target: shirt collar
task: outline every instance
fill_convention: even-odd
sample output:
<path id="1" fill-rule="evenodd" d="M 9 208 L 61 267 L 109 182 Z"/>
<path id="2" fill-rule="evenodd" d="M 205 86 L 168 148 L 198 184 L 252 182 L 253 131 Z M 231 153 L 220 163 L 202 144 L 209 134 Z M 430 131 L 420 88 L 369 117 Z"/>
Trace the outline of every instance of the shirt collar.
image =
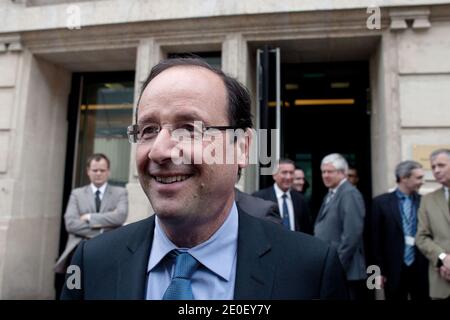
<path id="1" fill-rule="evenodd" d="M 404 194 L 406 193 L 401 192 L 399 188 L 397 188 L 395 192 L 397 197 L 401 200 L 405 199 L 409 199 L 411 198 L 410 195 Z"/>
<path id="2" fill-rule="evenodd" d="M 283 194 L 287 193 L 286 194 L 288 199 L 290 199 L 290 188 L 289 190 L 285 192 L 279 188 L 277 184 L 275 182 L 274 184 L 274 188 L 276 195 L 277 199 L 282 198 Z"/>
<path id="3" fill-rule="evenodd" d="M 91 182 L 90 186 L 93 193 L 95 194 L 98 189 L 102 195 L 103 195 L 107 186 L 107 183 L 105 183 L 99 188 L 98 188 L 92 183 Z"/>
<path id="4" fill-rule="evenodd" d="M 342 179 L 339 183 L 338 186 L 334 188 L 331 188 L 328 190 L 335 194 L 338 190 L 340 186 L 346 182 L 348 180 L 346 178 Z"/>
<path id="5" fill-rule="evenodd" d="M 235 202 L 234 202 L 229 215 L 220 228 L 206 241 L 186 251 L 199 261 L 200 263 L 211 271 L 227 281 L 229 281 L 231 277 L 233 262 L 237 252 L 238 224 L 238 211 Z M 149 272 L 158 265 L 165 256 L 173 249 L 182 249 L 177 247 L 166 235 L 161 226 L 157 215 L 155 221 L 155 229 L 152 247 L 147 268 L 147 272 Z"/>

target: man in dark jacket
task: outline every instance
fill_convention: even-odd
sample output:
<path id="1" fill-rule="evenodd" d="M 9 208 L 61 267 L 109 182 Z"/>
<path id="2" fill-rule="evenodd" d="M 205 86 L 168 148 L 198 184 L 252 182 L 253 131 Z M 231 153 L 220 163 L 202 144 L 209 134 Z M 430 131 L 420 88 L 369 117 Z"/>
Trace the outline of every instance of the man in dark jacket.
<path id="1" fill-rule="evenodd" d="M 418 192 L 423 183 L 424 172 L 421 164 L 414 161 L 407 160 L 398 164 L 395 171 L 397 187 L 393 192 L 383 194 L 373 198 L 371 218 L 371 240 L 374 263 L 380 267 L 381 275 L 380 281 L 384 288 L 386 299 L 391 300 L 407 300 L 408 296 L 414 300 L 421 300 L 428 299 L 427 260 L 416 247 L 414 239 L 417 231 L 417 215 L 420 203 L 420 196 Z"/>

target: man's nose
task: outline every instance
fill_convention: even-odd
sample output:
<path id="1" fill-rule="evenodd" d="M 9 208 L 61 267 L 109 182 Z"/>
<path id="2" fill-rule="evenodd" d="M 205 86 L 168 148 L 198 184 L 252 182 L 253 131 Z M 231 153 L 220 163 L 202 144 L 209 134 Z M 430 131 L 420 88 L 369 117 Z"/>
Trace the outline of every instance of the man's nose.
<path id="1" fill-rule="evenodd" d="M 175 143 L 171 137 L 171 131 L 163 128 L 162 128 L 158 135 L 153 142 L 150 149 L 148 156 L 151 160 L 157 163 L 162 163 L 167 161 L 171 159 L 172 151 L 175 146 Z"/>

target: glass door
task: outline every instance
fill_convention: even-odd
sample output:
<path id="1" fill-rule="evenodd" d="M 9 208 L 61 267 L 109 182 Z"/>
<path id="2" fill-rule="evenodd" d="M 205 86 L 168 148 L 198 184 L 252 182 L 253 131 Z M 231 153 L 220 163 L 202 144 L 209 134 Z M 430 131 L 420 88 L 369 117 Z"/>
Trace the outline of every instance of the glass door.
<path id="1" fill-rule="evenodd" d="M 130 145 L 127 139 L 126 128 L 132 122 L 134 90 L 134 72 L 116 72 L 112 73 L 89 73 L 81 75 L 81 101 L 79 108 L 78 132 L 76 146 L 76 165 L 74 187 L 89 183 L 85 168 L 87 158 L 94 153 L 104 153 L 111 161 L 110 183 L 123 186 L 128 182 L 130 154 Z"/>

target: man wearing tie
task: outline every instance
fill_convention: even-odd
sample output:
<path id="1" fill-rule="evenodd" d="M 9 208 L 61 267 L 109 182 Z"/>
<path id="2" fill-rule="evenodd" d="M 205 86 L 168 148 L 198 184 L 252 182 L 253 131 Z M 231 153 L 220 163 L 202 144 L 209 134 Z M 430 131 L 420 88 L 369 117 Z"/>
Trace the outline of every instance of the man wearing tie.
<path id="1" fill-rule="evenodd" d="M 412 300 L 428 300 L 427 260 L 416 248 L 414 239 L 417 228 L 417 212 L 419 208 L 420 200 L 419 190 L 423 183 L 424 172 L 420 163 L 408 160 L 398 164 L 395 171 L 397 187 L 393 192 L 385 193 L 374 198 L 372 205 L 372 210 L 370 219 L 372 252 L 374 263 L 380 267 L 382 277 L 381 282 L 384 288 L 386 300 L 407 300 L 409 295 Z"/>
<path id="2" fill-rule="evenodd" d="M 312 229 L 309 210 L 303 195 L 295 190 L 291 189 L 293 182 L 295 167 L 294 162 L 288 159 L 283 159 L 279 161 L 273 177 L 275 182 L 273 186 L 257 191 L 253 195 L 260 198 L 277 203 L 283 224 L 286 228 L 295 231 L 299 231 L 311 234 L 312 233 Z"/>
<path id="3" fill-rule="evenodd" d="M 364 201 L 360 192 L 346 179 L 348 168 L 347 162 L 343 156 L 339 154 L 330 154 L 323 159 L 321 163 L 322 178 L 325 185 L 329 191 L 323 202 L 316 220 L 314 228 L 314 235 L 335 247 L 346 272 L 347 280 L 351 299 L 365 299 L 367 296 L 366 285 L 365 281 L 366 277 L 363 236 L 365 209 Z"/>
<path id="4" fill-rule="evenodd" d="M 128 212 L 128 203 L 127 192 L 125 188 L 110 185 L 107 183 L 110 173 L 110 161 L 105 155 L 98 153 L 89 157 L 87 161 L 87 174 L 90 180 L 90 184 L 73 190 L 68 203 L 64 217 L 66 229 L 69 235 L 67 243 L 64 251 L 56 262 L 55 269 L 56 273 L 65 273 L 66 269 L 71 257 L 77 246 L 84 239 L 90 239 L 106 231 L 119 227 L 125 222 Z"/>
<path id="5" fill-rule="evenodd" d="M 136 163 L 139 181 L 155 212 L 152 216 L 81 243 L 73 255 L 72 264 L 77 265 L 83 277 L 81 287 L 65 286 L 61 295 L 62 299 L 100 299 L 194 300 L 345 299 L 347 295 L 343 271 L 335 250 L 321 241 L 300 232 L 291 232 L 280 226 L 247 214 L 236 200 L 235 185 L 242 169 L 247 166 L 252 137 L 251 100 L 248 91 L 235 79 L 212 67 L 202 60 L 194 58 L 174 58 L 162 61 L 153 67 L 143 87 L 136 110 L 136 123 L 128 127 L 129 141 L 136 144 Z M 232 157 L 233 161 L 210 161 L 210 147 Z"/>

